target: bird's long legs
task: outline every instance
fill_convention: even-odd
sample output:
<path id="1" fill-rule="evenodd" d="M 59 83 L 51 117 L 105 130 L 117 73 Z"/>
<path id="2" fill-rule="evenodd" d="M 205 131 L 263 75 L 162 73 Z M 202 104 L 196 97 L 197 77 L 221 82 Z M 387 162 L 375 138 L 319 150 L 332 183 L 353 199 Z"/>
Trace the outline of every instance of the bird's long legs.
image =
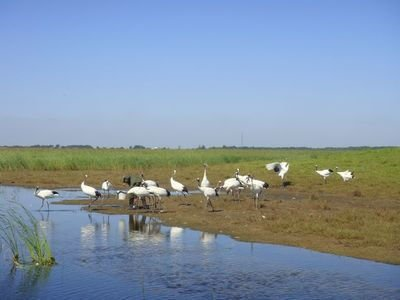
<path id="1" fill-rule="evenodd" d="M 42 203 L 40 209 L 39 207 L 39 212 L 41 210 L 44 204 L 44 199 L 42 199 Z"/>
<path id="2" fill-rule="evenodd" d="M 214 208 L 211 201 L 210 197 L 207 197 L 206 208 L 207 210 L 208 206 L 211 206 L 213 212 L 214 210 Z"/>

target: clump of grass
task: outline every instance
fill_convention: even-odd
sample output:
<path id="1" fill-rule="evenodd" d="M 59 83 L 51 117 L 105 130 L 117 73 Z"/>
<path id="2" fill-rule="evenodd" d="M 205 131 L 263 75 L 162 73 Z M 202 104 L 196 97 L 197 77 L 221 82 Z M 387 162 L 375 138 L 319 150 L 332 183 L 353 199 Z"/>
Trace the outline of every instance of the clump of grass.
<path id="1" fill-rule="evenodd" d="M 0 237 L 8 248 L 10 249 L 12 256 L 13 261 L 15 264 L 19 264 L 20 256 L 18 236 L 16 229 L 13 225 L 12 219 L 10 217 L 5 211 L 1 210 L 0 211 Z"/>
<path id="2" fill-rule="evenodd" d="M 55 264 L 55 260 L 53 256 L 48 242 L 44 234 L 39 227 L 38 222 L 29 210 L 22 205 L 15 202 L 7 202 L 10 204 L 8 208 L 0 208 L 0 219 L 1 223 L 0 228 L 0 237 L 9 248 L 12 254 L 14 263 L 18 265 L 24 263 L 22 257 L 22 245 L 29 254 L 32 263 L 36 265 L 47 266 Z"/>

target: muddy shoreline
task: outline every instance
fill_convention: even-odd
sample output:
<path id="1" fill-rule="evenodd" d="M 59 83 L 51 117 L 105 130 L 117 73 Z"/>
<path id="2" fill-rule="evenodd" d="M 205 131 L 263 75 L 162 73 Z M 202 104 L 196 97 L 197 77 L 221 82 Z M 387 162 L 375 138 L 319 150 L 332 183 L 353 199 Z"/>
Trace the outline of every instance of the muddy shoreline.
<path id="1" fill-rule="evenodd" d="M 396 232 L 400 227 L 398 214 L 400 207 L 399 200 L 383 198 L 378 201 L 374 196 L 356 195 L 350 190 L 340 190 L 336 193 L 324 190 L 324 185 L 318 185 L 315 189 L 306 191 L 296 186 L 281 187 L 272 185 L 263 195 L 259 209 L 255 208 L 249 192 L 242 193 L 238 202 L 221 190 L 219 197 L 212 200 L 216 211 L 205 209 L 205 198 L 201 193 L 191 194 L 186 198 L 176 195 L 163 199 L 164 207 L 162 212 L 142 209 L 133 211 L 128 205 L 128 200 L 117 200 L 115 196 L 102 200 L 97 200 L 91 207 L 92 212 L 107 214 L 143 214 L 156 216 L 163 223 L 170 226 L 184 227 L 207 232 L 228 235 L 235 239 L 248 242 L 268 243 L 294 246 L 329 253 L 400 265 L 400 242 Z M 38 173 L 31 176 L 15 172 L 14 176 L 0 177 L 1 184 L 33 187 L 38 185 L 54 188 L 70 186 L 79 189 L 76 185 L 76 172 L 48 173 L 51 177 Z M 62 201 L 50 201 L 51 205 L 56 204 L 83 205 L 83 209 L 87 209 L 88 200 L 66 199 Z M 95 180 L 100 181 L 104 176 L 100 171 Z M 117 183 L 115 190 L 127 187 Z M 168 187 L 167 182 L 161 185 Z M 185 202 L 191 205 L 181 205 Z"/>

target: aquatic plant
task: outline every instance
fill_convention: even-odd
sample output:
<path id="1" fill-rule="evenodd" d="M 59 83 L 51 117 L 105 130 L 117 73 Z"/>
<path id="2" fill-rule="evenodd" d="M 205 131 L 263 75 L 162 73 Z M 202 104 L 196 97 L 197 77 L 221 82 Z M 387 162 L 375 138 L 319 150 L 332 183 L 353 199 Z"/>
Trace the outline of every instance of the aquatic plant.
<path id="1" fill-rule="evenodd" d="M 0 237 L 1 239 L 10 250 L 12 254 L 13 260 L 15 264 L 19 264 L 20 258 L 19 244 L 16 229 L 9 214 L 7 214 L 4 210 L 0 209 Z"/>
<path id="2" fill-rule="evenodd" d="M 0 237 L 9 248 L 13 256 L 13 262 L 16 264 L 23 264 L 21 246 L 25 246 L 25 250 L 28 252 L 32 262 L 36 265 L 51 265 L 55 264 L 55 260 L 53 256 L 48 242 L 44 234 L 40 228 L 38 222 L 31 212 L 21 204 L 13 201 L 7 201 L 9 205 L 0 207 L 0 219 L 1 223 L 0 228 Z"/>

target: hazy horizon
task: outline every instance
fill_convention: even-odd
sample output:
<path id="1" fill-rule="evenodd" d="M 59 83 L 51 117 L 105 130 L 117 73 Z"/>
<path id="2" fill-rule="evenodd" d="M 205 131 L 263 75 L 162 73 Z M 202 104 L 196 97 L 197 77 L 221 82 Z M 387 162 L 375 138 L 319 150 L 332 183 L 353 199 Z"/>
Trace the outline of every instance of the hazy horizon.
<path id="1" fill-rule="evenodd" d="M 400 1 L 266 1 L 204 1 L 198 2 L 166 1 L 84 1 L 20 1 L 0 2 L 0 94 L 2 106 L 0 113 L 0 145 L 90 145 L 96 147 L 127 147 L 137 145 L 149 147 L 185 148 L 233 146 L 262 147 L 323 147 L 400 146 L 400 17 Z"/>

